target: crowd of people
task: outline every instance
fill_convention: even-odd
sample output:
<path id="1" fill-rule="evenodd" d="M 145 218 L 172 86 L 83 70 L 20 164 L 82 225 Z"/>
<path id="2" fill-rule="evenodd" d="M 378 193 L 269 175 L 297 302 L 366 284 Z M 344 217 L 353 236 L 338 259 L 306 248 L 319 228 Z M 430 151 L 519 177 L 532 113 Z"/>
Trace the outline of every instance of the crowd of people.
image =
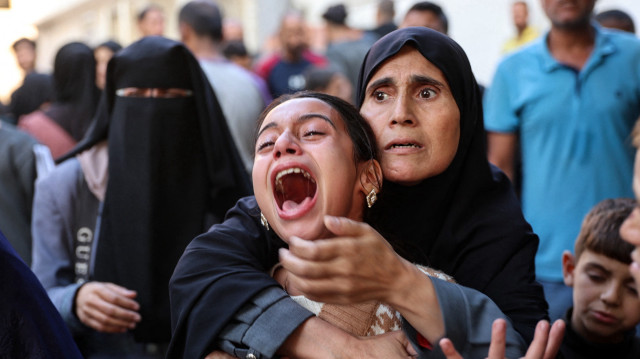
<path id="1" fill-rule="evenodd" d="M 36 73 L 36 41 L 21 38 L 12 46 L 25 79 L 0 114 L 0 251 L 2 255 L 0 357 L 23 358 L 469 358 L 637 358 L 640 354 L 640 207 L 640 43 L 631 17 L 617 9 L 594 15 L 595 0 L 574 1 L 540 0 L 551 27 L 544 33 L 529 25 L 527 1 L 512 1 L 514 37 L 506 43 L 492 83 L 478 85 L 464 49 L 447 35 L 450 19 L 436 2 L 418 1 L 396 22 L 393 0 L 379 0 L 376 28 L 363 30 L 348 26 L 348 6 L 330 5 L 322 15 L 327 43 L 323 54 L 311 49 L 304 15 L 292 9 L 283 14 L 278 32 L 263 53 L 252 56 L 243 44 L 241 23 L 225 18 L 215 0 L 186 1 L 176 15 L 180 41 L 164 38 L 165 12 L 155 4 L 141 10 L 136 20 L 142 37 L 126 47 L 110 39 L 92 48 L 81 42 L 67 43 L 57 51 L 52 74 Z"/>

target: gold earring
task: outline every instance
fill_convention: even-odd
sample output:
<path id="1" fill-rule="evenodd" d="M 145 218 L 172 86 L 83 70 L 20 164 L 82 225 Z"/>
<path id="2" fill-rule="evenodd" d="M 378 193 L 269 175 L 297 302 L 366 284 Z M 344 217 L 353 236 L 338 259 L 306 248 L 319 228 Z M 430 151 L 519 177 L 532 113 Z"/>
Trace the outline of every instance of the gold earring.
<path id="1" fill-rule="evenodd" d="M 370 209 L 377 200 L 377 194 L 375 190 L 376 189 L 372 189 L 366 197 L 367 205 Z"/>
<path id="2" fill-rule="evenodd" d="M 260 220 L 262 225 L 268 230 L 270 229 L 269 226 L 268 222 L 266 218 L 263 214 L 264 213 L 260 212 Z"/>

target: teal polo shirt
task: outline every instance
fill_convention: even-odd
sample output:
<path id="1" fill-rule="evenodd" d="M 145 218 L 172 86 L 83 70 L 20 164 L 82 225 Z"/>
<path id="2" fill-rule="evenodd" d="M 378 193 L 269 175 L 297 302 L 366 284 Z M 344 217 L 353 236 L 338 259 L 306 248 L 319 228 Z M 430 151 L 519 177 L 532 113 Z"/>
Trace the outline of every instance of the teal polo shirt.
<path id="1" fill-rule="evenodd" d="M 498 66 L 493 81 L 484 98 L 484 110 L 485 126 L 488 131 L 519 134 L 522 157 L 522 205 L 524 215 L 541 239 L 536 260 L 536 272 L 540 280 L 562 281 L 561 255 L 564 250 L 573 250 L 575 240 L 580 230 L 582 219 L 595 204 L 606 198 L 633 197 L 631 185 L 634 153 L 630 135 L 634 124 L 640 115 L 640 41 L 634 35 L 603 29 L 594 24 L 596 35 L 594 49 L 581 72 L 562 64 L 553 58 L 546 44 L 548 33 L 523 49 L 504 58 Z"/>

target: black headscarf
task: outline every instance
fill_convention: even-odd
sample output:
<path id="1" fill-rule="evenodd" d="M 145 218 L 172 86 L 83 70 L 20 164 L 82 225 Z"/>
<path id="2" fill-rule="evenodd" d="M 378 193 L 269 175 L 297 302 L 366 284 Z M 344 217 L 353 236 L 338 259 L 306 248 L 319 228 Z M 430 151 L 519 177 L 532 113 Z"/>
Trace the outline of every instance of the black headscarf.
<path id="1" fill-rule="evenodd" d="M 96 64 L 93 52 L 87 45 L 77 42 L 72 42 L 61 47 L 55 57 L 53 79 L 55 101 L 44 113 L 67 131 L 75 141 L 80 141 L 86 132 L 94 115 L 99 98 L 99 91 L 95 84 L 95 78 Z"/>
<path id="2" fill-rule="evenodd" d="M 546 316 L 546 307 L 541 288 L 535 281 L 534 262 L 538 239 L 524 219 L 517 199 L 506 176 L 487 161 L 481 96 L 469 62 L 462 48 L 448 36 L 424 27 L 413 27 L 394 31 L 377 41 L 366 56 L 360 73 L 357 92 L 357 103 L 360 107 L 364 100 L 366 85 L 380 66 L 406 46 L 414 47 L 430 62 L 441 70 L 448 83 L 460 113 L 460 139 L 455 157 L 447 169 L 440 174 L 426 179 L 416 186 L 404 186 L 385 180 L 377 203 L 366 220 L 383 233 L 402 256 L 415 262 L 431 266 L 452 275 L 460 284 L 474 288 L 488 295 L 514 322 L 516 328 L 530 342 L 536 322 Z"/>
<path id="3" fill-rule="evenodd" d="M 138 341 L 167 341 L 170 337 L 168 282 L 175 265 L 187 244 L 217 219 L 221 219 L 240 197 L 251 193 L 250 183 L 231 137 L 217 99 L 196 59 L 182 44 L 162 37 L 146 37 L 117 53 L 108 65 L 106 84 L 98 115 L 87 136 L 69 156 L 76 154 L 107 138 L 109 151 L 109 176 L 95 261 L 94 280 L 113 282 L 137 291 L 142 319 L 134 333 Z M 137 98 L 116 96 L 116 90 L 129 87 L 150 88 L 178 88 L 193 91 L 193 96 L 179 98 Z"/>
<path id="4" fill-rule="evenodd" d="M 40 108 L 45 103 L 53 101 L 54 97 L 52 79 L 50 75 L 32 72 L 25 76 L 22 86 L 12 93 L 11 97 L 10 110 L 16 122 L 18 121 L 21 116 L 28 114 Z"/>

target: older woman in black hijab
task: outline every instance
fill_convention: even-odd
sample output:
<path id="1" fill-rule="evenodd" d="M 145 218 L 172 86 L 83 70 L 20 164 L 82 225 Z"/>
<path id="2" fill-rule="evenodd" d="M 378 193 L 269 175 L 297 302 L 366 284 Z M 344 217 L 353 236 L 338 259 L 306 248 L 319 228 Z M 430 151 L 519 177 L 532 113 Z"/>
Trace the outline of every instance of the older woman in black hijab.
<path id="1" fill-rule="evenodd" d="M 527 341 L 531 341 L 536 323 L 546 317 L 546 302 L 534 276 L 534 260 L 538 239 L 522 216 L 519 204 L 506 177 L 486 160 L 480 93 L 464 51 L 449 37 L 425 28 L 407 28 L 390 33 L 373 45 L 366 57 L 360 75 L 357 100 L 361 112 L 374 129 L 378 143 L 385 182 L 379 200 L 368 222 L 382 233 L 400 256 L 395 255 L 377 233 L 369 227 L 344 224 L 333 228 L 333 232 L 345 240 L 291 242 L 288 250 L 281 250 L 280 261 L 294 276 L 307 296 L 318 301 L 348 303 L 377 299 L 384 301 L 394 291 L 408 294 L 415 285 L 406 269 L 413 262 L 428 265 L 452 275 L 461 284 L 479 290 L 493 299 Z M 229 214 L 225 223 L 193 241 L 176 268 L 171 285 L 175 353 L 198 356 L 233 342 L 237 356 L 240 350 L 271 356 L 280 348 L 280 353 L 289 354 L 292 347 L 331 342 L 318 335 L 308 335 L 313 324 L 283 297 L 276 294 L 275 283 L 264 274 L 276 261 L 275 248 L 283 246 L 260 226 L 254 200 L 244 198 Z M 278 322 L 278 330 L 265 329 L 270 322 Z M 457 328 L 447 328 L 446 336 Z"/>

